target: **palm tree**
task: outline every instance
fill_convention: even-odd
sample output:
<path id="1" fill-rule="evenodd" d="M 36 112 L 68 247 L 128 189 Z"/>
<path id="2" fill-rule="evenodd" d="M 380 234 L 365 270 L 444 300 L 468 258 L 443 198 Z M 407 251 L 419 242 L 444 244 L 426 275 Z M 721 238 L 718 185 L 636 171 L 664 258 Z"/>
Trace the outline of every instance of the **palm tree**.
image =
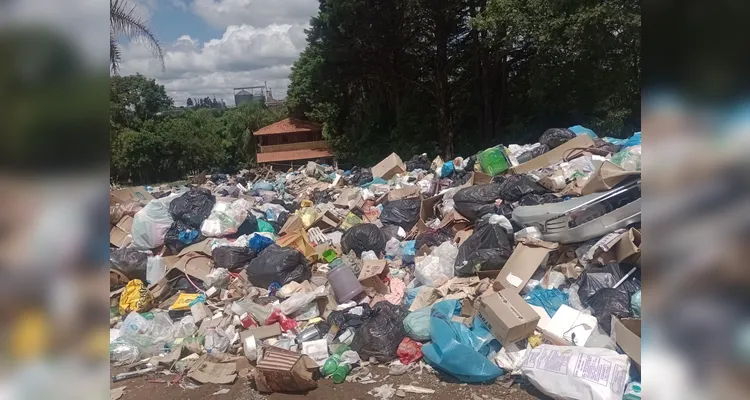
<path id="1" fill-rule="evenodd" d="M 110 0 L 110 66 L 113 73 L 117 74 L 121 58 L 121 51 L 117 42 L 117 38 L 121 35 L 125 35 L 129 40 L 135 40 L 149 47 L 160 62 L 164 71 L 164 57 L 163 50 L 160 43 L 154 34 L 149 28 L 146 21 L 142 18 L 136 15 L 136 7 L 128 4 L 127 0 Z"/>

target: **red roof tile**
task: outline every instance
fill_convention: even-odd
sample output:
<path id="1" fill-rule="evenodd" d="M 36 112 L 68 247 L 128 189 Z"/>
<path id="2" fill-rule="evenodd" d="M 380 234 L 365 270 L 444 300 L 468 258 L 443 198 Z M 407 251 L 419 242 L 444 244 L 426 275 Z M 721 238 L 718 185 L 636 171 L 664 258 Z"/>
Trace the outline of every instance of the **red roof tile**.
<path id="1" fill-rule="evenodd" d="M 267 135 L 272 135 L 285 133 L 308 132 L 314 132 L 321 131 L 322 129 L 321 125 L 310 121 L 306 121 L 293 118 L 288 118 L 283 120 L 261 128 L 253 133 L 254 136 Z"/>
<path id="2" fill-rule="evenodd" d="M 314 149 L 310 150 L 301 150 L 285 151 L 265 153 L 257 153 L 257 162 L 262 163 L 286 161 L 301 160 L 332 157 L 333 155 L 329 149 Z"/>

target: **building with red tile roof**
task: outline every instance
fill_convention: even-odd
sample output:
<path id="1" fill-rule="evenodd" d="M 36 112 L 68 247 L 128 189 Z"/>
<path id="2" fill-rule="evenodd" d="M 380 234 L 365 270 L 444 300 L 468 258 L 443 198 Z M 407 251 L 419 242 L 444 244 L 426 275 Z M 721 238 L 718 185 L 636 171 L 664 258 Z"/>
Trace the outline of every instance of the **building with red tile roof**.
<path id="1" fill-rule="evenodd" d="M 328 163 L 334 162 L 333 155 L 327 143 L 322 136 L 322 127 L 319 123 L 292 118 L 288 118 L 264 127 L 253 132 L 257 146 L 257 162 L 295 165 L 294 161 L 317 160 Z"/>

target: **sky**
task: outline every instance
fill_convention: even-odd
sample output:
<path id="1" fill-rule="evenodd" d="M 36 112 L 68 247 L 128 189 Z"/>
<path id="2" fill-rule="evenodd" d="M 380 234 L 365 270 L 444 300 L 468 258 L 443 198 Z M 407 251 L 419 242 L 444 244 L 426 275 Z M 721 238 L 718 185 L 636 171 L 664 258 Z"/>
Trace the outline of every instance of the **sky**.
<path id="1" fill-rule="evenodd" d="M 265 81 L 277 99 L 285 98 L 292 65 L 306 46 L 305 30 L 309 25 L 309 20 L 318 10 L 318 0 L 130 0 L 140 15 L 148 19 L 149 25 L 163 45 L 165 52 L 165 71 L 148 48 L 138 43 L 129 43 L 122 38 L 122 59 L 120 75 L 140 73 L 163 84 L 177 106 L 185 105 L 187 98 L 214 97 L 230 106 L 234 105 L 233 88 L 260 85 Z"/>

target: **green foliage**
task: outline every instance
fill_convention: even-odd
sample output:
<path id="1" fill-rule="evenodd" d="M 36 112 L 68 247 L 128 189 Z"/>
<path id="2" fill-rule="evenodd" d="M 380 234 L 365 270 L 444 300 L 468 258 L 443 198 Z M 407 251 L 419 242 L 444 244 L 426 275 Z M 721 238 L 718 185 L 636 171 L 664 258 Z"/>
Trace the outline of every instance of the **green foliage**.
<path id="1" fill-rule="evenodd" d="M 324 123 L 324 133 L 341 160 L 369 166 L 393 150 L 405 156 L 423 152 L 467 155 L 494 144 L 533 141 L 547 128 L 583 124 L 603 135 L 626 136 L 640 128 L 640 6 L 638 1 L 552 0 L 460 0 L 448 2 L 433 0 L 320 0 L 320 7 L 307 32 L 308 45 L 292 69 L 287 101 L 292 114 Z"/>
<path id="2" fill-rule="evenodd" d="M 217 108 L 171 109 L 173 102 L 166 94 L 164 87 L 140 75 L 123 77 L 113 77 L 110 85 L 111 161 L 111 175 L 115 180 L 139 183 L 149 183 L 182 179 L 189 174 L 216 169 L 228 172 L 252 163 L 255 159 L 255 146 L 251 132 L 286 117 L 286 110 L 272 110 L 257 102 L 246 103 L 234 109 Z"/>

